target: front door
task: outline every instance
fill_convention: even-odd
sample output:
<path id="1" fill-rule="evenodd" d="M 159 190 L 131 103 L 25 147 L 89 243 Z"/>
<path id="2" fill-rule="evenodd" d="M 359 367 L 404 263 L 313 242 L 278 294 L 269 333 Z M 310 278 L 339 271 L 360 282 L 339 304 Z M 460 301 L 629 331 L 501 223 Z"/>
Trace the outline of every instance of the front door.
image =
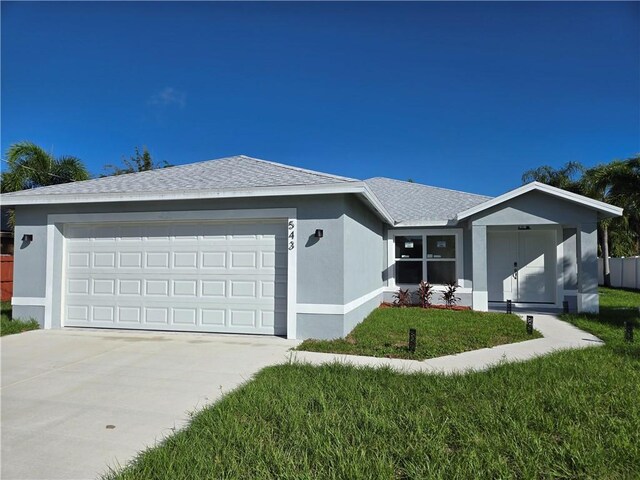
<path id="1" fill-rule="evenodd" d="M 490 302 L 503 302 L 507 300 L 523 303 L 554 303 L 555 297 L 555 266 L 556 262 L 555 231 L 551 230 L 514 230 L 512 231 L 489 231 L 487 235 L 488 251 L 487 255 L 488 267 L 488 293 Z"/>

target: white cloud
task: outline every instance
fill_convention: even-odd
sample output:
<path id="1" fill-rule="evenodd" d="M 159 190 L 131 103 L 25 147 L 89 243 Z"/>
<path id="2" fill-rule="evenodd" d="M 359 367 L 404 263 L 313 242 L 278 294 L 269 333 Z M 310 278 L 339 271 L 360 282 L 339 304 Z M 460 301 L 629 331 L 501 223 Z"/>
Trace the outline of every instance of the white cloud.
<path id="1" fill-rule="evenodd" d="M 181 108 L 185 107 L 186 103 L 186 94 L 171 87 L 166 87 L 158 93 L 152 95 L 149 101 L 149 105 L 164 106 L 168 106 L 175 105 Z"/>

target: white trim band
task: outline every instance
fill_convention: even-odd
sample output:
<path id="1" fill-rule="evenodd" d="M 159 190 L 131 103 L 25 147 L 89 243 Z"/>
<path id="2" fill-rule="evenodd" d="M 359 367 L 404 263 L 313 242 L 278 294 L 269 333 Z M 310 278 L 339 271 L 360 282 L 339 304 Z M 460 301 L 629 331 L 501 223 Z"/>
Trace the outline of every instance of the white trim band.
<path id="1" fill-rule="evenodd" d="M 354 310 L 368 302 L 383 294 L 386 288 L 387 287 L 381 287 L 344 305 L 332 304 L 298 304 L 298 313 L 315 314 L 323 314 L 344 315 Z"/>
<path id="2" fill-rule="evenodd" d="M 47 299 L 44 297 L 17 297 L 13 296 L 11 300 L 12 306 L 38 306 L 45 307 L 47 304 Z"/>

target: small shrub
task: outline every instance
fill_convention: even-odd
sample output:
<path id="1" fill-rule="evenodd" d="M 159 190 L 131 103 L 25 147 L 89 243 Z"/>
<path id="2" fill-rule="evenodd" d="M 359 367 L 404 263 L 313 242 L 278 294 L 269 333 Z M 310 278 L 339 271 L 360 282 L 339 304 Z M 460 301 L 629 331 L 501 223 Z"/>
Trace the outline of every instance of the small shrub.
<path id="1" fill-rule="evenodd" d="M 457 305 L 457 302 L 461 299 L 456 296 L 456 292 L 459 287 L 455 282 L 451 282 L 446 285 L 446 290 L 443 292 L 441 297 L 447 307 L 450 308 Z"/>
<path id="2" fill-rule="evenodd" d="M 408 288 L 404 290 L 400 288 L 394 295 L 394 300 L 393 304 L 397 307 L 409 307 L 412 303 L 411 298 L 411 294 Z"/>
<path id="3" fill-rule="evenodd" d="M 431 306 L 431 301 L 433 294 L 433 285 L 432 285 L 424 280 L 420 282 L 418 292 L 421 307 L 424 308 Z"/>

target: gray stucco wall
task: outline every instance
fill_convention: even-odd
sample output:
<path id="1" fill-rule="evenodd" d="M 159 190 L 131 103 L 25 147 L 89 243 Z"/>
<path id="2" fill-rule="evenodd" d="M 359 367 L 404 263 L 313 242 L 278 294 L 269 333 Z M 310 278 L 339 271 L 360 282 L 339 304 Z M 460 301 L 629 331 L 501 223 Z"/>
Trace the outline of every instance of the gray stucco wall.
<path id="1" fill-rule="evenodd" d="M 46 293 L 47 216 L 51 214 L 69 214 L 145 212 L 283 208 L 297 208 L 297 303 L 343 305 L 381 287 L 382 280 L 384 244 L 382 240 L 383 223 L 356 197 L 349 195 L 324 195 L 318 196 L 280 197 L 245 199 L 217 199 L 193 201 L 170 201 L 32 206 L 16 206 L 16 239 L 27 233 L 33 234 L 34 240 L 28 245 L 16 244 L 14 296 L 42 298 Z M 345 320 L 342 315 L 300 314 L 298 316 L 298 338 L 332 338 L 343 335 Z M 34 317 L 44 325 L 44 309 L 39 307 L 16 306 L 13 311 L 17 315 Z M 360 314 L 362 320 L 368 312 L 361 308 L 356 313 L 350 312 L 349 319 L 350 325 Z M 52 327 L 60 327 L 60 322 L 54 308 Z M 315 229 L 322 229 L 325 235 L 320 240 L 314 237 Z M 54 290 L 54 306 L 61 296 L 57 286 Z M 53 278 L 60 279 L 63 273 L 56 271 Z"/>
<path id="2" fill-rule="evenodd" d="M 345 197 L 344 208 L 341 253 L 340 257 L 343 262 L 341 273 L 329 275 L 321 279 L 325 282 L 339 282 L 343 286 L 344 298 L 339 302 L 333 302 L 339 305 L 345 305 L 362 297 L 378 289 L 383 286 L 384 255 L 383 222 L 356 197 Z M 382 302 L 382 294 L 372 299 L 343 315 L 298 314 L 298 338 L 328 339 L 341 337 L 347 334 Z M 311 239 L 312 243 L 319 245 L 324 242 L 327 234 L 325 230 L 323 239 Z M 330 304 L 329 300 L 314 303 Z"/>
<path id="3" fill-rule="evenodd" d="M 463 229 L 463 247 L 464 261 L 463 270 L 464 280 L 461 286 L 465 288 L 472 288 L 472 268 L 473 264 L 472 249 L 472 235 L 471 226 L 466 222 L 462 225 Z"/>
<path id="4" fill-rule="evenodd" d="M 536 225 L 553 223 L 563 225 L 573 226 L 584 223 L 592 223 L 596 217 L 596 212 L 587 208 L 538 191 L 532 191 L 501 204 L 478 214 L 468 219 L 475 225 L 495 226 L 504 225 Z"/>
<path id="5" fill-rule="evenodd" d="M 344 315 L 332 314 L 320 314 L 298 313 L 297 318 L 297 335 L 299 339 L 313 338 L 318 339 L 333 339 L 342 337 L 344 330 Z"/>
<path id="6" fill-rule="evenodd" d="M 298 300 L 303 303 L 340 303 L 343 297 L 342 285 L 324 281 L 330 275 L 343 275 L 342 250 L 344 195 L 326 196 L 280 197 L 253 199 L 219 199 L 188 201 L 87 204 L 39 206 L 16 206 L 16 238 L 21 238 L 23 233 L 34 233 L 34 241 L 24 249 L 17 245 L 15 259 L 18 275 L 14 284 L 14 296 L 39 297 L 45 294 L 45 275 L 24 275 L 19 272 L 44 272 L 46 261 L 46 226 L 48 214 L 70 214 L 205 210 L 284 208 L 297 208 L 298 220 Z M 325 238 L 316 244 L 308 243 L 316 228 L 324 228 Z M 311 266 L 316 274 L 309 275 Z"/>
<path id="7" fill-rule="evenodd" d="M 364 320 L 371 312 L 379 306 L 382 300 L 382 295 L 379 295 L 348 313 L 344 317 L 344 323 L 341 337 L 345 336 L 352 331 L 354 327 Z"/>
<path id="8" fill-rule="evenodd" d="M 384 257 L 383 224 L 358 198 L 350 197 L 346 199 L 344 223 L 344 248 L 343 252 L 344 262 L 344 304 L 353 301 L 383 286 Z"/>
<path id="9" fill-rule="evenodd" d="M 564 290 L 577 290 L 577 261 L 576 238 L 576 228 L 563 228 L 563 272 Z"/>
<path id="10" fill-rule="evenodd" d="M 44 312 L 44 307 L 38 306 L 14 306 L 12 309 L 12 317 L 15 319 L 20 319 L 24 320 L 35 319 L 39 322 L 41 327 L 43 326 Z"/>

